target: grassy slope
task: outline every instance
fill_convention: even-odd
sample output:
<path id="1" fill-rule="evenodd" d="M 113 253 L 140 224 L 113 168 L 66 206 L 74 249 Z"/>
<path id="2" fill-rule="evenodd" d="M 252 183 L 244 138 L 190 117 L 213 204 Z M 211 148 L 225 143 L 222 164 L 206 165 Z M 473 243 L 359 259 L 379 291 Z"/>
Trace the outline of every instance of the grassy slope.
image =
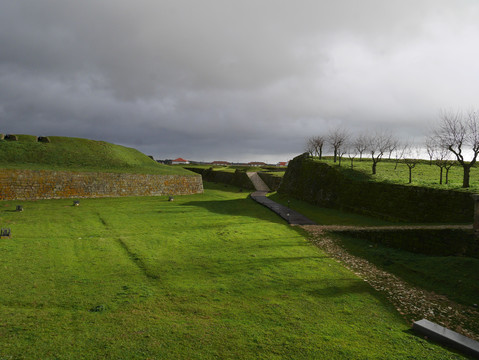
<path id="1" fill-rule="evenodd" d="M 33 141 L 30 136 L 19 136 L 19 141 L 0 141 L 0 168 L 61 170 L 74 171 L 92 171 L 138 173 L 194 175 L 194 174 L 180 167 L 173 167 L 159 164 L 135 149 L 100 141 L 96 141 L 78 138 L 60 137 L 49 137 L 52 143 L 41 143 Z"/>
<path id="2" fill-rule="evenodd" d="M 461 357 L 411 334 L 408 326 L 385 300 L 365 283 L 306 240 L 302 233 L 289 226 L 268 210 L 249 199 L 235 188 L 206 184 L 206 194 L 178 197 L 171 203 L 165 197 L 82 199 L 80 207 L 73 207 L 70 200 L 23 202 L 25 212 L 12 212 L 17 202 L 1 202 L 0 223 L 12 228 L 13 239 L 0 239 L 0 358 L 159 358 L 204 359 L 212 358 L 378 359 L 399 359 L 414 358 L 445 359 Z"/>

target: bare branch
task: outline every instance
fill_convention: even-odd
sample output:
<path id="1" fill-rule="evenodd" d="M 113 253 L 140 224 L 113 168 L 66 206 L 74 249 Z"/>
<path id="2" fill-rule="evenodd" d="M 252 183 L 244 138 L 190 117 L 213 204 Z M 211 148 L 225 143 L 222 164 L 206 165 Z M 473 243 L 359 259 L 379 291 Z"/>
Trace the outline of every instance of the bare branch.
<path id="1" fill-rule="evenodd" d="M 350 136 L 348 132 L 344 129 L 342 128 L 337 128 L 329 132 L 328 137 L 327 139 L 329 144 L 333 150 L 334 154 L 334 162 L 336 162 L 340 149 L 346 142 L 349 138 Z"/>

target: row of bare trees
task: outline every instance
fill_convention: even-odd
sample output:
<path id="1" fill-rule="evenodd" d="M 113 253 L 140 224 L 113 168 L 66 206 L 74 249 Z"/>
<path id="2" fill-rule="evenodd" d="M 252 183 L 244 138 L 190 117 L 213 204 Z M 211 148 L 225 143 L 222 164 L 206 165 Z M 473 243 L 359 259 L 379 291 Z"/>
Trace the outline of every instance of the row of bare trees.
<path id="1" fill-rule="evenodd" d="M 312 136 L 307 140 L 306 149 L 312 156 L 317 156 L 321 160 L 326 149 L 332 150 L 333 156 L 333 161 L 341 166 L 342 158 L 347 154 L 352 169 L 354 165 L 354 161 L 358 156 L 361 161 L 365 155 L 372 160 L 372 175 L 377 173 L 377 164 L 384 158 L 395 159 L 397 168 L 398 163 L 405 163 L 409 170 L 409 183 L 412 183 L 412 171 L 420 161 L 421 149 L 425 149 L 429 157 L 430 165 L 434 164 L 440 168 L 439 182 L 443 185 L 443 176 L 445 172 L 445 183 L 448 183 L 449 169 L 456 163 L 463 167 L 463 187 L 469 187 L 470 181 L 470 170 L 476 162 L 479 154 L 479 113 L 475 111 L 463 112 L 444 111 L 441 115 L 439 124 L 431 133 L 424 146 L 416 146 L 401 142 L 389 132 L 364 133 L 354 137 L 344 128 L 336 128 L 324 135 Z"/>

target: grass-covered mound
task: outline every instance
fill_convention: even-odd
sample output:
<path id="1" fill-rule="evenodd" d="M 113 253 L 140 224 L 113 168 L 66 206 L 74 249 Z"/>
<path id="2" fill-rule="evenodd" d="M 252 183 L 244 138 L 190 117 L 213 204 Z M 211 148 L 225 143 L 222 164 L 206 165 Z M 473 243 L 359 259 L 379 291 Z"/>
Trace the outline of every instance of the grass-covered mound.
<path id="1" fill-rule="evenodd" d="M 127 173 L 140 173 L 193 176 L 193 173 L 180 167 L 175 167 L 159 164 L 138 150 L 102 141 L 97 141 L 79 138 L 48 136 L 49 142 L 38 142 L 34 136 L 24 135 L 16 135 L 17 141 L 0 140 L 0 168 L 19 169 L 48 170 L 81 171 L 116 172 Z"/>

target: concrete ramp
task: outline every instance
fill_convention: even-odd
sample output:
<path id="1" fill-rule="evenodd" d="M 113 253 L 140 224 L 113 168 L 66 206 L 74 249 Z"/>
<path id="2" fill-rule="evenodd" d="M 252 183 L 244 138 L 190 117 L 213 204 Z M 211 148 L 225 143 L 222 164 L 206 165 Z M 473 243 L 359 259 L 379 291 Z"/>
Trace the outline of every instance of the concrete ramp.
<path id="1" fill-rule="evenodd" d="M 266 197 L 266 195 L 270 190 L 269 188 L 259 176 L 256 172 L 247 172 L 247 174 L 250 179 L 255 187 L 257 191 L 251 194 L 251 198 L 257 202 L 268 208 L 277 214 L 285 220 L 290 224 L 295 225 L 316 225 L 315 222 L 307 218 L 301 214 L 287 207 L 273 201 Z"/>
<path id="2" fill-rule="evenodd" d="M 251 198 L 257 202 L 268 208 L 277 214 L 285 220 L 292 225 L 318 225 L 314 222 L 303 215 L 285 206 L 275 202 L 266 197 L 266 192 L 262 191 L 257 191 L 251 194 Z"/>
<path id="3" fill-rule="evenodd" d="M 255 188 L 257 191 L 268 192 L 270 191 L 269 187 L 268 187 L 257 173 L 258 172 L 246 172 L 247 176 L 248 176 L 255 187 Z"/>

